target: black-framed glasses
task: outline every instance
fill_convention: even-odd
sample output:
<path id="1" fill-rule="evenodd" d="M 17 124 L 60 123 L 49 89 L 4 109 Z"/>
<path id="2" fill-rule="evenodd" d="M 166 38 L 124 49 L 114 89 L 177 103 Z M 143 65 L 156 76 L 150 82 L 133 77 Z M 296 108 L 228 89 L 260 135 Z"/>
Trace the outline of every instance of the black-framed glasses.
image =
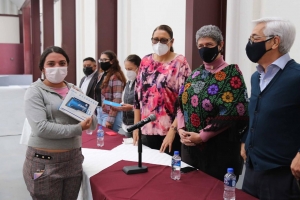
<path id="1" fill-rule="evenodd" d="M 157 38 L 151 38 L 151 40 L 153 44 L 157 44 L 159 42 L 163 44 L 167 44 L 168 42 L 172 40 L 172 38 L 167 39 L 169 38 L 159 38 L 161 39 Z"/>
<path id="2" fill-rule="evenodd" d="M 248 39 L 251 44 L 254 43 L 259 42 L 263 39 L 261 38 L 267 38 L 267 39 L 263 41 L 266 42 L 274 38 L 276 35 L 263 36 L 255 35 L 251 35 L 249 39 Z"/>
<path id="3" fill-rule="evenodd" d="M 109 62 L 111 60 L 109 59 L 99 59 L 98 61 L 99 63 L 104 62 Z"/>

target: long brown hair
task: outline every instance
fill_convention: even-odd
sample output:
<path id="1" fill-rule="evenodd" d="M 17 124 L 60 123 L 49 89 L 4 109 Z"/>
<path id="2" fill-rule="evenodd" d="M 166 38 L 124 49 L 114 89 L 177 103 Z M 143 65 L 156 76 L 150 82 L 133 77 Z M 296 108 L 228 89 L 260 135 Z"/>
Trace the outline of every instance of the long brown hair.
<path id="1" fill-rule="evenodd" d="M 123 83 L 123 87 L 125 87 L 126 83 L 126 79 L 124 74 L 120 67 L 119 62 L 116 55 L 113 51 L 107 50 L 103 52 L 102 51 L 101 55 L 103 54 L 107 55 L 111 62 L 112 62 L 112 66 L 110 67 L 104 80 L 102 84 L 101 88 L 103 88 L 107 87 L 109 81 L 112 75 L 118 76 L 116 77 Z"/>

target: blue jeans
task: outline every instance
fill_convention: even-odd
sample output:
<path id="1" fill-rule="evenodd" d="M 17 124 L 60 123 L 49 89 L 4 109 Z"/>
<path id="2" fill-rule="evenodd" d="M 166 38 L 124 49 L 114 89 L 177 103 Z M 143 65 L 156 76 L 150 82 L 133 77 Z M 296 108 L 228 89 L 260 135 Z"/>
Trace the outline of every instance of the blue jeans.
<path id="1" fill-rule="evenodd" d="M 102 107 L 97 107 L 97 118 L 98 124 L 99 124 L 103 126 L 105 126 L 107 119 L 109 116 L 109 114 L 108 114 L 104 112 L 103 113 Z M 113 131 L 118 132 L 121 127 L 122 124 L 123 112 L 118 112 L 115 118 L 114 125 L 113 123 L 112 129 Z"/>

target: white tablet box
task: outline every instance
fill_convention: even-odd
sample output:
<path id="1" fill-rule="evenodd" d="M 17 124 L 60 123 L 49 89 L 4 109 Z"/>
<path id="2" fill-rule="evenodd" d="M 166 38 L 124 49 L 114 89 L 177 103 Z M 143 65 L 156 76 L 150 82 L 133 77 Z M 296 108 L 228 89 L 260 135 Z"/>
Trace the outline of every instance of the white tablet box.
<path id="1" fill-rule="evenodd" d="M 92 116 L 98 104 L 98 102 L 79 91 L 73 88 L 71 88 L 68 93 L 63 102 L 59 108 L 59 110 L 79 121 L 83 121 L 87 118 Z"/>

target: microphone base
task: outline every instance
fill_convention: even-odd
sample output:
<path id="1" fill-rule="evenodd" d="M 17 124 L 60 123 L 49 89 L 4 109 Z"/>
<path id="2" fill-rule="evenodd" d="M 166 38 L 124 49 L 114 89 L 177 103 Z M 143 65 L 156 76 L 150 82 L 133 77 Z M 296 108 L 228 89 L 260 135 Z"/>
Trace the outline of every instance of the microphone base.
<path id="1" fill-rule="evenodd" d="M 124 173 L 129 174 L 135 174 L 148 172 L 148 170 L 147 166 L 140 166 L 142 167 L 136 166 L 127 166 L 123 167 L 123 169 Z"/>

